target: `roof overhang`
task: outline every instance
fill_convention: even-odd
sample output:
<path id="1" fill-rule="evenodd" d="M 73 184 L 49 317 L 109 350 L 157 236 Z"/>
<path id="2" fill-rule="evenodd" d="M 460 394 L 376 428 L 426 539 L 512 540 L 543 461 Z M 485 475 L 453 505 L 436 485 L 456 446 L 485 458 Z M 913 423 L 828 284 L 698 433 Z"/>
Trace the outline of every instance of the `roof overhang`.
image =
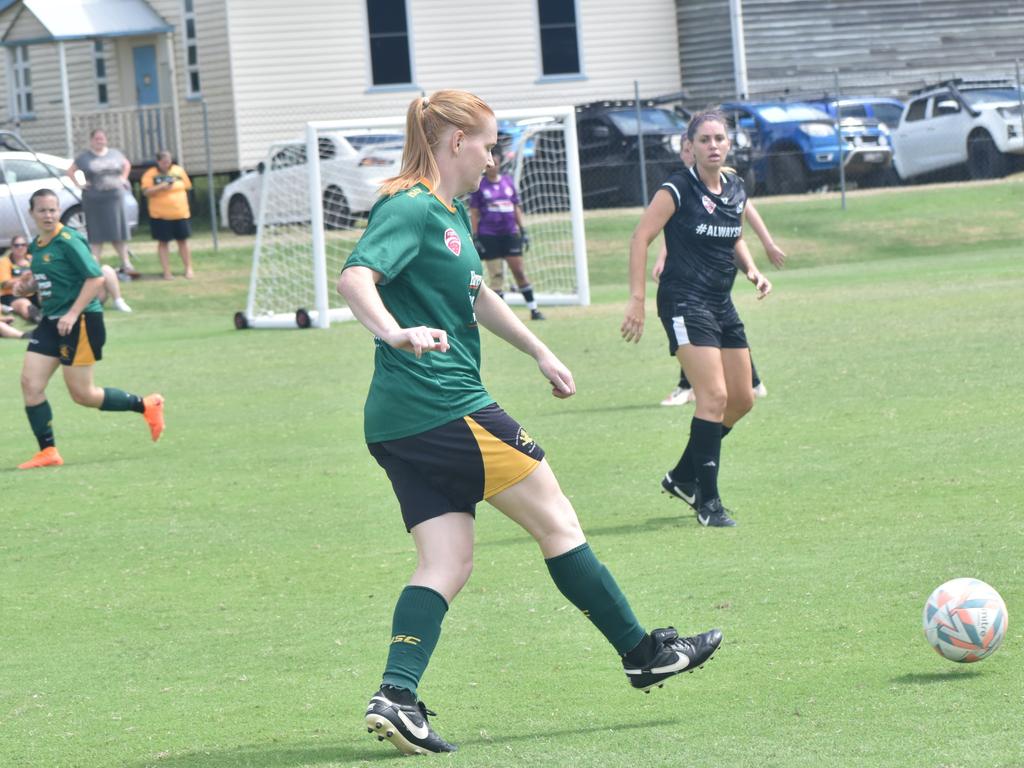
<path id="1" fill-rule="evenodd" d="M 7 25 L 0 44 L 7 47 L 75 40 L 138 36 L 171 33 L 174 29 L 144 0 L 18 0 L 3 12 L 12 20 Z M 30 14 L 39 24 L 27 25 L 37 31 L 26 38 L 16 34 L 23 14 Z"/>

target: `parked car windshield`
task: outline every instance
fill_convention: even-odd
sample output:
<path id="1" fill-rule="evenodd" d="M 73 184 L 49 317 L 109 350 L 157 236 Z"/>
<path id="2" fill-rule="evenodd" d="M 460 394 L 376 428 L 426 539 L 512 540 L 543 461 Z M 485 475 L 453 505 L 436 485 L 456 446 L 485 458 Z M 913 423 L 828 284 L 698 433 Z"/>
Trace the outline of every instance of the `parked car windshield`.
<path id="1" fill-rule="evenodd" d="M 1004 103 L 1008 101 L 1017 102 L 1020 97 L 1017 91 L 1012 88 L 992 88 L 988 89 L 969 90 L 961 92 L 965 100 L 973 107 L 977 107 L 995 103 Z"/>
<path id="2" fill-rule="evenodd" d="M 755 107 L 756 111 L 765 121 L 773 123 L 815 121 L 832 121 L 832 117 L 824 111 L 807 105 L 799 104 L 790 104 L 786 105 L 776 105 Z"/>
<path id="3" fill-rule="evenodd" d="M 640 111 L 644 133 L 682 133 L 687 124 L 681 118 L 666 110 L 647 108 Z M 625 135 L 632 136 L 637 135 L 637 114 L 635 109 L 627 109 L 619 111 L 609 112 L 608 116 L 619 131 Z"/>

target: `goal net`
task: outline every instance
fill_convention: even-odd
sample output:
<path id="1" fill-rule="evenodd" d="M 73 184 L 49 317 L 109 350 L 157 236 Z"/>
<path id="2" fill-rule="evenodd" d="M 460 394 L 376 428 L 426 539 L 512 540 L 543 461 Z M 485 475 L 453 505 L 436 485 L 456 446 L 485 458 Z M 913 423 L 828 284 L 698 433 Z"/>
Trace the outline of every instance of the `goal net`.
<path id="1" fill-rule="evenodd" d="M 353 318 L 333 284 L 359 239 L 382 181 L 399 173 L 404 135 L 405 117 L 309 122 L 304 136 L 272 145 L 258 179 L 253 180 L 257 229 L 246 309 L 235 314 L 236 328 L 264 328 L 329 327 L 331 322 Z M 589 304 L 585 240 L 574 111 L 572 107 L 501 111 L 496 113 L 503 156 L 503 172 L 514 176 L 530 242 L 523 264 L 540 305 Z M 523 303 L 508 269 L 504 296 L 510 305 Z"/>

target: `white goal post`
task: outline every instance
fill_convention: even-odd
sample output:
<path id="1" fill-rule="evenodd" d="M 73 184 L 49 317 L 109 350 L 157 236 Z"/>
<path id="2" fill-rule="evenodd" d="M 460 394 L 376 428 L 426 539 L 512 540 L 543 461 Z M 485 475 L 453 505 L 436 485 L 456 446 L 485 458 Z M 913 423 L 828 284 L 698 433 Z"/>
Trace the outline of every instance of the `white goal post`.
<path id="1" fill-rule="evenodd" d="M 399 173 L 405 117 L 308 122 L 303 136 L 273 144 L 258 174 L 248 174 L 239 181 L 249 182 L 257 226 L 246 310 L 235 314 L 236 328 L 266 328 L 329 327 L 331 322 L 352 319 L 352 314 L 333 287 L 338 275 L 365 227 L 365 219 L 382 181 Z M 589 305 L 586 247 L 574 107 L 498 110 L 499 142 L 504 151 L 503 171 L 515 177 L 530 241 L 524 265 L 539 305 Z M 511 305 L 524 303 L 506 271 L 506 299 Z"/>

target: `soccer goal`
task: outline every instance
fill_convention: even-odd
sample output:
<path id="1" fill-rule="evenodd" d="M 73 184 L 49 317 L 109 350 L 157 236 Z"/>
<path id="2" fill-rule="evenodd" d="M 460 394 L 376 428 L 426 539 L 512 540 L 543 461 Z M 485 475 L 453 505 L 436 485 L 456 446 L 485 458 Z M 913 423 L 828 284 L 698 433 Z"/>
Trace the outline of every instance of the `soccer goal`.
<path id="1" fill-rule="evenodd" d="M 309 122 L 304 136 L 272 145 L 253 189 L 257 191 L 257 227 L 246 309 L 235 314 L 236 328 L 327 328 L 331 322 L 352 319 L 352 314 L 334 288 L 338 274 L 359 239 L 381 182 L 399 173 L 404 135 L 405 117 Z M 503 171 L 512 174 L 517 184 L 530 240 L 525 263 L 539 305 L 589 305 L 585 239 L 574 108 L 564 107 L 498 111 L 500 143 L 504 151 Z M 510 281 L 504 294 L 509 304 L 523 303 Z"/>

